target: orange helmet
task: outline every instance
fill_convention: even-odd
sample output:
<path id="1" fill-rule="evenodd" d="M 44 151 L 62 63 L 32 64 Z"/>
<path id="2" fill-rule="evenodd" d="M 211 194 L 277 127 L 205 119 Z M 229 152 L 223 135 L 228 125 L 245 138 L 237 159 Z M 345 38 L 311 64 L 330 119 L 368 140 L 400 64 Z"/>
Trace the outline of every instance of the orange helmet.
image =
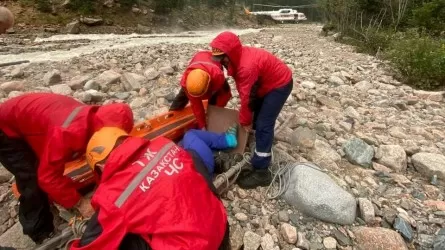
<path id="1" fill-rule="evenodd" d="M 94 170 L 97 163 L 102 161 L 107 158 L 113 149 L 118 139 L 123 136 L 128 136 L 128 134 L 123 130 L 119 128 L 115 127 L 103 127 L 98 131 L 93 134 L 88 143 L 86 151 L 86 160 L 90 167 Z"/>
<path id="2" fill-rule="evenodd" d="M 204 95 L 207 91 L 209 87 L 210 81 L 210 76 L 206 71 L 199 69 L 193 69 L 188 75 L 186 81 L 186 87 L 187 91 L 191 96 L 195 97 L 199 97 Z"/>
<path id="3" fill-rule="evenodd" d="M 0 34 L 4 33 L 14 25 L 14 17 L 12 13 L 9 9 L 0 6 Z"/>

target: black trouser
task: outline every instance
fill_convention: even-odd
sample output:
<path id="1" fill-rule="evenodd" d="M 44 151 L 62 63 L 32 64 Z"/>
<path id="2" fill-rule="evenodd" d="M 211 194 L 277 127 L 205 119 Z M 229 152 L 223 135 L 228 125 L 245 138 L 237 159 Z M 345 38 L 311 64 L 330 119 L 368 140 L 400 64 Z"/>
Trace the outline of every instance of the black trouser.
<path id="1" fill-rule="evenodd" d="M 79 248 L 87 245 L 94 241 L 101 234 L 103 230 L 98 220 L 99 211 L 96 211 L 94 215 L 89 220 L 86 228 L 84 233 L 81 238 L 79 244 Z M 132 234 L 127 234 L 122 241 L 119 247 L 119 250 L 153 250 L 149 245 L 143 238 L 138 235 Z M 213 193 L 218 196 L 216 192 L 216 189 L 208 172 L 203 162 L 197 153 L 192 150 L 187 150 L 192 156 L 194 164 L 196 169 L 205 179 Z M 227 221 L 225 236 L 218 250 L 231 250 L 230 239 L 230 227 Z"/>
<path id="2" fill-rule="evenodd" d="M 53 219 L 53 214 L 51 213 L 49 201 L 47 195 L 42 191 L 38 185 L 37 174 L 38 161 L 36 155 L 30 147 L 24 140 L 9 138 L 0 129 L 0 162 L 5 168 L 15 176 L 17 187 L 20 193 L 19 220 L 23 228 L 23 233 L 28 236 L 37 243 L 43 241 L 54 230 Z"/>

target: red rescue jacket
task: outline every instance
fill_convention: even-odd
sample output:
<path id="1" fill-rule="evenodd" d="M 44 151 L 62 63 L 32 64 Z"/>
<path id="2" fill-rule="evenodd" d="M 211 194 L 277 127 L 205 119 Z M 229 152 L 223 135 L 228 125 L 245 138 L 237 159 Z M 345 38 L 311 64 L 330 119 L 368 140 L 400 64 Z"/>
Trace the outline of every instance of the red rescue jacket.
<path id="1" fill-rule="evenodd" d="M 76 204 L 80 197 L 70 178 L 63 176 L 65 163 L 74 159 L 78 156 L 85 153 L 87 143 L 93 133 L 104 126 L 118 126 L 129 132 L 133 126 L 133 113 L 127 104 L 111 104 L 100 107 L 83 104 L 70 97 L 49 93 L 33 93 L 19 96 L 0 104 L 0 128 L 8 137 L 24 139 L 34 151 L 39 160 L 37 172 L 39 186 L 48 194 L 51 200 L 66 208 L 70 208 Z"/>
<path id="2" fill-rule="evenodd" d="M 242 46 L 241 42 L 236 34 L 229 32 L 222 32 L 211 42 L 210 46 L 222 50 L 229 58 L 230 62 L 228 72 L 230 76 L 234 77 L 241 101 L 240 114 L 239 120 L 241 125 L 246 126 L 252 124 L 252 110 L 248 107 L 250 94 L 254 84 L 259 84 L 256 95 L 261 98 L 274 89 L 282 87 L 291 81 L 292 77 L 292 73 L 290 69 L 286 64 L 269 52 L 265 50 L 246 46 Z"/>
<path id="3" fill-rule="evenodd" d="M 71 250 L 84 249 L 117 249 L 125 235 L 129 233 L 139 235 L 154 249 L 183 250 L 187 249 L 206 250 L 218 249 L 225 234 L 227 219 L 223 204 L 212 192 L 205 179 L 195 168 L 191 155 L 167 138 L 161 137 L 151 141 L 141 138 L 129 137 L 112 152 L 105 164 L 100 183 L 91 201 L 93 208 L 99 210 L 98 221 L 102 230 L 87 246 L 79 247 L 79 240 L 72 243 Z"/>
<path id="4" fill-rule="evenodd" d="M 223 91 L 222 90 L 225 80 L 224 72 L 223 72 L 221 64 L 212 60 L 212 55 L 210 51 L 202 51 L 196 53 L 194 57 L 191 60 L 183 75 L 180 83 L 183 88 L 187 87 L 186 86 L 186 80 L 188 75 L 192 70 L 196 69 L 200 69 L 206 71 L 210 76 L 210 85 L 207 92 L 203 96 L 198 98 L 190 96 L 186 91 L 189 100 L 193 111 L 197 119 L 198 127 L 202 128 L 206 126 L 206 119 L 204 107 L 201 100 L 207 100 L 211 97 L 216 93 L 219 95 L 218 98 L 217 106 L 221 106 L 224 107 L 230 99 L 232 97 L 230 89 Z"/>

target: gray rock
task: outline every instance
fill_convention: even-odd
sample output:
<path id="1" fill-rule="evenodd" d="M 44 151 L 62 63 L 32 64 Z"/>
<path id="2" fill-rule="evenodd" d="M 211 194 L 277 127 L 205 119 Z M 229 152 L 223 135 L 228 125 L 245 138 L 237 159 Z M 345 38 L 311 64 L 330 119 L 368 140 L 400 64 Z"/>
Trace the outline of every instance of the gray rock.
<path id="1" fill-rule="evenodd" d="M 278 219 L 282 222 L 288 222 L 290 220 L 289 215 L 287 211 L 282 210 L 278 212 Z"/>
<path id="2" fill-rule="evenodd" d="M 316 138 L 316 132 L 306 127 L 298 127 L 291 136 L 291 143 L 293 146 L 297 146 L 307 148 L 313 148 L 315 144 Z"/>
<path id="3" fill-rule="evenodd" d="M 445 249 L 445 228 L 441 228 L 438 233 L 434 240 L 433 246 L 433 250 L 441 250 Z"/>
<path id="4" fill-rule="evenodd" d="M 355 164 L 365 167 L 371 167 L 372 165 L 372 160 L 374 156 L 374 151 L 373 147 L 369 145 L 361 139 L 357 138 L 353 138 L 345 143 L 342 147 L 347 159 L 352 163 Z"/>
<path id="5" fill-rule="evenodd" d="M 314 89 L 316 87 L 316 83 L 312 81 L 303 81 L 301 84 L 302 87 L 310 89 Z"/>
<path id="6" fill-rule="evenodd" d="M 369 200 L 365 198 L 359 198 L 358 201 L 360 211 L 360 215 L 363 220 L 367 223 L 369 223 L 373 221 L 375 216 L 375 213 L 373 205 L 370 200 Z"/>
<path id="7" fill-rule="evenodd" d="M 367 92 L 368 90 L 373 88 L 374 87 L 373 84 L 368 81 L 361 81 L 357 83 L 353 86 L 358 90 L 359 90 L 363 92 Z"/>
<path id="8" fill-rule="evenodd" d="M 71 88 L 71 89 L 75 90 L 79 90 L 83 88 L 86 83 L 90 80 L 91 76 L 87 75 L 80 75 L 72 78 L 68 84 Z"/>
<path id="9" fill-rule="evenodd" d="M 64 95 L 71 95 L 73 92 L 70 86 L 66 84 L 56 84 L 58 85 L 54 85 L 50 86 L 51 91 L 54 93 Z"/>
<path id="10" fill-rule="evenodd" d="M 231 233 L 230 240 L 232 248 L 233 249 L 241 249 L 244 243 L 243 244 L 243 240 L 245 233 L 244 229 L 239 225 L 236 225 L 234 230 L 230 230 L 230 235 Z"/>
<path id="11" fill-rule="evenodd" d="M 283 196 L 287 203 L 295 207 L 302 212 L 315 218 L 329 222 L 341 224 L 352 224 L 356 217 L 356 208 L 357 204 L 355 198 L 336 184 L 328 175 L 320 171 L 318 167 L 314 165 L 310 167 L 305 165 L 300 164 L 293 167 L 291 174 L 289 187 L 285 192 Z"/>
<path id="12" fill-rule="evenodd" d="M 377 161 L 379 163 L 385 166 L 390 168 L 396 172 L 400 172 L 405 170 L 407 166 L 407 162 L 405 150 L 401 146 L 397 145 L 383 145 L 381 146 L 380 146 L 376 155 Z"/>
<path id="13" fill-rule="evenodd" d="M 13 174 L 8 171 L 7 169 L 0 165 L 0 184 L 7 182 L 13 177 Z"/>
<path id="14" fill-rule="evenodd" d="M 160 72 L 158 71 L 153 68 L 151 68 L 147 69 L 144 73 L 144 75 L 147 79 L 148 80 L 153 80 L 157 79 L 160 75 Z"/>
<path id="15" fill-rule="evenodd" d="M 65 30 L 66 28 L 66 33 L 71 34 L 79 34 L 80 32 L 80 22 L 77 20 L 67 24 Z"/>
<path id="16" fill-rule="evenodd" d="M 84 86 L 83 89 L 86 90 L 98 90 L 100 89 L 100 85 L 96 81 L 92 79 L 92 80 L 87 81 Z"/>
<path id="17" fill-rule="evenodd" d="M 61 82 L 62 80 L 60 71 L 56 70 L 51 70 L 45 74 L 43 78 L 43 83 L 44 81 L 45 86 L 49 86 L 57 84 Z"/>
<path id="18" fill-rule="evenodd" d="M 310 243 L 307 239 L 305 233 L 302 232 L 298 232 L 297 235 L 298 239 L 296 245 L 297 247 L 305 250 L 309 250 L 310 248 Z"/>
<path id="19" fill-rule="evenodd" d="M 261 243 L 261 236 L 253 232 L 249 231 L 247 231 L 244 235 L 243 240 L 244 246 L 244 250 L 256 250 L 260 247 Z"/>
<path id="20" fill-rule="evenodd" d="M 248 216 L 246 214 L 242 213 L 236 213 L 235 216 L 236 219 L 240 221 L 246 221 L 248 220 Z"/>
<path id="21" fill-rule="evenodd" d="M 287 223 L 283 223 L 280 227 L 280 232 L 285 241 L 290 244 L 295 244 L 297 241 L 297 231 L 295 227 Z"/>
<path id="22" fill-rule="evenodd" d="M 152 33 L 152 29 L 150 27 L 139 24 L 137 26 L 136 32 L 137 30 L 137 33 L 144 34 L 150 34 Z"/>
<path id="23" fill-rule="evenodd" d="M 96 77 L 95 81 L 103 88 L 106 87 L 111 84 L 115 84 L 119 82 L 121 78 L 121 74 L 118 73 L 112 70 L 109 70 L 105 71 L 97 77 Z"/>
<path id="24" fill-rule="evenodd" d="M 337 242 L 335 238 L 331 237 L 327 237 L 323 239 L 323 244 L 326 249 L 337 249 Z"/>
<path id="25" fill-rule="evenodd" d="M 149 101 L 145 98 L 141 97 L 137 97 L 135 98 L 131 101 L 130 106 L 132 109 L 144 107 L 144 106 L 148 105 Z"/>
<path id="26" fill-rule="evenodd" d="M 121 100 L 124 100 L 130 97 L 130 93 L 128 92 L 118 92 L 114 94 L 115 97 Z"/>
<path id="27" fill-rule="evenodd" d="M 160 68 L 159 67 L 159 71 L 166 75 L 173 75 L 175 71 L 171 66 L 165 66 Z"/>
<path id="28" fill-rule="evenodd" d="M 84 92 L 78 92 L 74 93 L 73 97 L 78 99 L 82 102 L 87 103 L 92 101 L 92 95 L 90 93 Z"/>
<path id="29" fill-rule="evenodd" d="M 343 233 L 338 230 L 334 230 L 333 233 L 333 235 L 336 239 L 339 244 L 339 245 L 344 246 L 348 246 L 352 244 L 352 243 L 349 237 Z"/>
<path id="30" fill-rule="evenodd" d="M 0 225 L 5 224 L 3 223 L 7 223 L 10 218 L 10 215 L 8 206 L 6 204 L 1 207 L 0 208 Z"/>
<path id="31" fill-rule="evenodd" d="M 19 96 L 25 94 L 24 92 L 20 91 L 12 91 L 8 94 L 8 98 L 11 98 Z"/>
<path id="32" fill-rule="evenodd" d="M 91 101 L 94 102 L 101 102 L 105 99 L 107 95 L 104 93 L 100 92 L 96 90 L 90 89 L 85 92 L 91 95 Z"/>
<path id="33" fill-rule="evenodd" d="M 12 78 L 20 78 L 24 76 L 24 74 L 23 70 L 21 66 L 16 66 L 11 72 L 11 74 L 10 72 Z"/>
<path id="34" fill-rule="evenodd" d="M 122 81 L 124 89 L 127 91 L 139 91 L 144 83 L 146 83 L 147 79 L 144 76 L 133 73 L 124 73 L 122 77 Z"/>
<path id="35" fill-rule="evenodd" d="M 429 178 L 430 178 L 434 175 L 437 175 L 441 180 L 445 180 L 445 156 L 440 154 L 428 153 L 417 153 L 412 156 L 412 162 L 416 170 L 425 176 Z"/>
<path id="36" fill-rule="evenodd" d="M 345 110 L 344 112 L 346 116 L 350 117 L 354 119 L 360 119 L 360 114 L 356 111 L 354 107 L 350 106 L 348 106 Z"/>
<path id="37" fill-rule="evenodd" d="M 261 246 L 263 250 L 273 250 L 274 248 L 274 242 L 273 237 L 269 234 L 267 233 L 262 237 L 261 242 Z"/>
<path id="38" fill-rule="evenodd" d="M 21 81 L 9 81 L 11 82 L 7 82 L 0 84 L 0 90 L 8 94 L 9 93 L 13 91 L 23 91 L 25 88 L 25 82 Z"/>
<path id="39" fill-rule="evenodd" d="M 327 143 L 321 140 L 316 140 L 314 146 L 314 148 L 310 151 L 309 156 L 310 160 L 324 167 L 329 168 L 337 168 L 336 162 L 338 162 L 341 160 L 341 156 Z"/>
<path id="40" fill-rule="evenodd" d="M 101 25 L 103 23 L 103 19 L 101 18 L 93 18 L 85 17 L 81 17 L 80 20 L 80 22 L 86 24 L 88 26 L 94 26 Z"/>
<path id="41" fill-rule="evenodd" d="M 329 77 L 328 82 L 329 83 L 335 86 L 344 85 L 345 83 L 341 78 L 335 75 L 333 75 Z"/>
<path id="42" fill-rule="evenodd" d="M 402 218 L 398 216 L 395 220 L 393 225 L 394 229 L 398 231 L 406 241 L 411 242 L 413 239 L 413 231 L 410 224 L 407 222 Z"/>
<path id="43" fill-rule="evenodd" d="M 339 108 L 337 109 L 341 108 L 341 107 L 340 103 L 328 97 L 319 95 L 321 96 L 319 96 L 316 97 L 317 102 L 330 108 L 334 109 Z"/>
<path id="44" fill-rule="evenodd" d="M 2 246 L 5 247 L 11 247 L 19 249 L 32 249 L 36 246 L 34 242 L 27 236 L 23 234 L 23 230 L 21 225 L 19 224 L 21 223 L 16 223 L 15 225 L 10 228 L 10 229 L 0 236 L 0 241 Z"/>
<path id="45" fill-rule="evenodd" d="M 357 227 L 359 228 L 354 228 L 353 232 L 356 238 L 357 245 L 358 249 L 386 250 L 406 250 L 408 249 L 402 237 L 396 232 L 392 230 L 384 228 L 378 227 Z"/>

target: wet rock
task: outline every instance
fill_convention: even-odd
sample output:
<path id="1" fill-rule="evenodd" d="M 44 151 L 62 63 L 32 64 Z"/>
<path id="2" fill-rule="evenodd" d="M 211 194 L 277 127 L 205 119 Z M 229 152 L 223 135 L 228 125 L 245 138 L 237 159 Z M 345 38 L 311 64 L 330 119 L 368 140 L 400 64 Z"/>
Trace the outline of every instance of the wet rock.
<path id="1" fill-rule="evenodd" d="M 23 91 L 25 88 L 25 82 L 21 81 L 9 81 L 11 82 L 7 82 L 0 84 L 0 90 L 6 93 L 7 94 L 13 91 Z"/>
<path id="2" fill-rule="evenodd" d="M 23 234 L 23 230 L 21 225 L 19 224 L 21 223 L 17 223 L 13 226 L 3 234 L 0 237 L 0 241 L 2 246 L 5 247 L 12 247 L 18 249 L 31 249 L 35 247 L 35 243 L 27 236 Z"/>
<path id="3" fill-rule="evenodd" d="M 336 242 L 335 238 L 331 237 L 327 237 L 323 239 L 323 244 L 326 249 L 337 249 L 337 240 Z"/>
<path id="4" fill-rule="evenodd" d="M 283 196 L 287 203 L 295 207 L 302 212 L 319 219 L 329 222 L 341 224 L 351 224 L 354 222 L 356 215 L 356 208 L 357 204 L 355 198 L 336 184 L 329 176 L 322 172 L 315 165 L 311 167 L 303 165 L 296 165 L 291 171 L 290 184 Z"/>
<path id="5" fill-rule="evenodd" d="M 378 163 L 390 168 L 396 172 L 400 172 L 405 170 L 407 166 L 407 163 L 406 154 L 404 150 L 401 146 L 397 145 L 383 145 L 379 147 L 376 157 L 378 159 Z"/>
<path id="6" fill-rule="evenodd" d="M 71 34 L 79 34 L 80 32 L 80 22 L 76 20 L 76 21 L 71 22 L 67 24 L 65 30 L 66 28 L 66 33 Z"/>
<path id="7" fill-rule="evenodd" d="M 7 169 L 0 165 L 0 184 L 7 182 L 13 177 L 12 173 L 10 173 Z"/>
<path id="8" fill-rule="evenodd" d="M 144 84 L 145 84 L 147 80 L 144 76 L 133 73 L 124 73 L 122 76 L 122 80 L 123 86 L 126 91 L 139 91 L 143 85 Z"/>
<path id="9" fill-rule="evenodd" d="M 365 198 L 359 198 L 358 201 L 360 211 L 360 215 L 363 220 L 367 223 L 369 223 L 373 221 L 375 216 L 375 213 L 373 205 L 370 200 L 369 200 Z"/>
<path id="10" fill-rule="evenodd" d="M 85 84 L 83 88 L 85 90 L 98 90 L 100 89 L 100 85 L 96 81 L 92 79 L 93 80 L 88 80 Z"/>
<path id="11" fill-rule="evenodd" d="M 56 94 L 67 95 L 71 95 L 73 92 L 70 86 L 66 84 L 56 84 L 58 85 L 54 85 L 50 86 L 51 91 Z"/>
<path id="12" fill-rule="evenodd" d="M 313 148 L 316 140 L 316 132 L 306 127 L 298 127 L 291 136 L 291 143 L 292 145 L 306 148 Z"/>
<path id="13" fill-rule="evenodd" d="M 365 142 L 362 140 L 358 138 L 353 138 L 345 143 L 343 146 L 343 150 L 345 153 L 346 157 L 351 163 L 359 165 L 365 167 L 370 167 L 372 164 L 372 160 L 374 156 L 374 151 L 373 147 L 369 145 Z"/>
<path id="14" fill-rule="evenodd" d="M 445 249 L 445 228 L 441 228 L 436 236 L 434 240 L 433 246 L 433 250 L 440 250 Z"/>
<path id="15" fill-rule="evenodd" d="M 312 81 L 303 81 L 301 84 L 302 87 L 309 89 L 314 89 L 316 87 L 316 83 Z"/>
<path id="16" fill-rule="evenodd" d="M 392 230 L 384 228 L 378 227 L 371 228 L 369 227 L 358 227 L 353 230 L 356 237 L 357 247 L 360 249 L 386 250 L 390 249 L 393 250 L 408 250 L 408 249 L 402 237 L 396 232 Z"/>
<path id="17" fill-rule="evenodd" d="M 101 18 L 95 18 L 85 17 L 81 17 L 80 20 L 80 22 L 88 26 L 94 26 L 101 25 L 103 23 L 103 19 Z"/>
<path id="18" fill-rule="evenodd" d="M 68 84 L 69 85 L 71 89 L 76 90 L 82 89 L 86 83 L 90 80 L 91 76 L 87 75 L 79 75 L 81 76 L 76 76 L 71 79 Z"/>
<path id="19" fill-rule="evenodd" d="M 261 236 L 253 232 L 249 231 L 247 231 L 244 235 L 243 240 L 244 246 L 244 250 L 256 250 L 260 247 L 261 243 Z"/>
<path id="20" fill-rule="evenodd" d="M 445 180 L 445 156 L 440 154 L 428 153 L 417 153 L 412 156 L 412 162 L 416 170 L 422 174 L 426 177 L 430 178 L 434 175 L 437 175 L 439 179 L 444 180 Z"/>
<path id="21" fill-rule="evenodd" d="M 280 232 L 285 241 L 290 244 L 295 244 L 297 241 L 297 231 L 295 227 L 287 223 L 283 223 L 280 227 Z"/>
<path id="22" fill-rule="evenodd" d="M 148 80 L 153 80 L 157 79 L 160 75 L 160 72 L 158 71 L 153 68 L 151 68 L 147 69 L 144 73 L 144 75 L 147 79 Z"/>
<path id="23" fill-rule="evenodd" d="M 45 86 L 49 86 L 57 84 L 61 82 L 62 80 L 60 71 L 56 70 L 51 70 L 44 75 L 43 80 Z"/>
<path id="24" fill-rule="evenodd" d="M 109 70 L 105 71 L 97 77 L 96 77 L 95 81 L 103 88 L 107 87 L 108 85 L 115 84 L 119 82 L 121 78 L 121 74 L 118 73 L 112 70 Z"/>
<path id="25" fill-rule="evenodd" d="M 399 215 L 395 220 L 393 225 L 394 229 L 398 231 L 406 241 L 411 242 L 413 239 L 413 231 L 410 224 L 403 219 Z"/>
<path id="26" fill-rule="evenodd" d="M 159 68 L 159 71 L 164 74 L 167 75 L 173 75 L 175 71 L 172 67 L 168 66 L 163 67 Z"/>
<path id="27" fill-rule="evenodd" d="M 274 242 L 273 238 L 270 234 L 266 233 L 261 239 L 261 246 L 263 250 L 273 250 L 274 248 Z"/>

